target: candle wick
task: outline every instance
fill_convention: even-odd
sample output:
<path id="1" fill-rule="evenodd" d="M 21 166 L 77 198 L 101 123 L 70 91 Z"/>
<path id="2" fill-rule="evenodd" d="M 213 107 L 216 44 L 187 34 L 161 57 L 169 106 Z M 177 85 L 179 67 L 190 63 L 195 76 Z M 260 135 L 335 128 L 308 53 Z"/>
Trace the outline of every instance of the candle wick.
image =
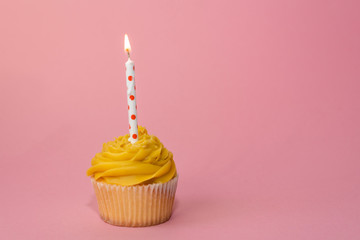
<path id="1" fill-rule="evenodd" d="M 130 51 L 127 50 L 128 60 L 130 59 Z"/>

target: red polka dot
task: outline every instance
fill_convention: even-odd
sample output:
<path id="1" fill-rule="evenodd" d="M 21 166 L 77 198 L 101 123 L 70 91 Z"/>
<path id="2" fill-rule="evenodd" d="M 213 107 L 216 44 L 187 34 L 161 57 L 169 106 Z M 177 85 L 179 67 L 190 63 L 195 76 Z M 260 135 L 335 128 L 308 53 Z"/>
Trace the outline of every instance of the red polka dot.
<path id="1" fill-rule="evenodd" d="M 130 97 L 131 100 L 134 100 L 135 97 L 132 95 Z"/>
<path id="2" fill-rule="evenodd" d="M 132 79 L 132 76 L 128 76 L 128 80 L 131 81 L 132 81 L 133 77 Z"/>
<path id="3" fill-rule="evenodd" d="M 128 111 L 130 107 L 129 106 L 128 104 Z"/>
<path id="4" fill-rule="evenodd" d="M 135 134 L 132 135 L 133 139 L 137 139 L 137 135 Z"/>
<path id="5" fill-rule="evenodd" d="M 131 129 L 130 123 L 129 125 L 129 129 Z"/>
<path id="6" fill-rule="evenodd" d="M 134 86 L 135 91 L 136 90 L 136 86 Z"/>
<path id="7" fill-rule="evenodd" d="M 134 120 L 136 119 L 136 117 L 133 113 L 133 115 L 131 115 L 131 119 Z"/>
<path id="8" fill-rule="evenodd" d="M 133 66 L 133 70 L 135 70 L 135 66 Z"/>

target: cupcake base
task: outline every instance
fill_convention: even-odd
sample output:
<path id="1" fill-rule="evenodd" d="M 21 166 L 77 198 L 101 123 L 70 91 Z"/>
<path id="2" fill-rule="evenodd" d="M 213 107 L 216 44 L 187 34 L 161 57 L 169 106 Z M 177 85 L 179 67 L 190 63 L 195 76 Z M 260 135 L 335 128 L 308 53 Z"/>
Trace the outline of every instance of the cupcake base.
<path id="1" fill-rule="evenodd" d="M 101 182 L 97 182 L 94 178 L 91 179 L 95 192 L 98 204 L 100 216 L 106 222 L 113 225 L 132 227 L 142 227 L 160 224 L 168 220 L 171 216 L 177 184 L 178 176 L 165 183 L 150 184 L 134 186 L 124 186 L 109 184 Z"/>

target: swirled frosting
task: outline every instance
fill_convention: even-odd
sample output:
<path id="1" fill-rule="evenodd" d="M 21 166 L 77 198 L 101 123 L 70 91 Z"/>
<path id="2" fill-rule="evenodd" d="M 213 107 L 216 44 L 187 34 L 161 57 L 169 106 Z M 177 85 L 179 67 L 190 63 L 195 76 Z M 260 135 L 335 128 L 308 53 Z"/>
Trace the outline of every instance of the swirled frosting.
<path id="1" fill-rule="evenodd" d="M 128 141 L 129 135 L 121 136 L 112 141 L 103 144 L 103 148 L 101 152 L 96 154 L 91 163 L 92 166 L 88 169 L 87 174 L 89 176 L 93 176 L 98 181 L 102 181 L 111 184 L 116 184 L 125 186 L 129 186 L 141 184 L 160 183 L 164 183 L 176 176 L 176 168 L 173 159 L 173 154 L 167 150 L 156 136 L 149 135 L 144 127 L 139 126 L 138 131 L 139 134 L 137 142 L 133 144 Z"/>

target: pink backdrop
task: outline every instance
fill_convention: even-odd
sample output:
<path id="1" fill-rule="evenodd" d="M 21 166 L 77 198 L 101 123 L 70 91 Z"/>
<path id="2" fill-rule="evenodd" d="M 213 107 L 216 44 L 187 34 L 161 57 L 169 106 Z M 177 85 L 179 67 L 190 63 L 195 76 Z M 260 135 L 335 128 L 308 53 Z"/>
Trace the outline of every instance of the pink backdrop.
<path id="1" fill-rule="evenodd" d="M 360 239 L 360 200 L 360 99 L 360 28 L 359 1 L 330 0 L 216 1 L 94 1 L 2 0 L 0 4 L 0 121 L 1 168 L 0 239 L 240 239 Z M 150 133 L 157 135 L 174 154 L 180 176 L 174 215 L 168 223 L 149 228 L 121 228 L 106 224 L 99 218 L 93 190 L 85 173 L 94 154 L 100 150 L 102 143 L 128 132 L 123 43 L 124 32 L 130 35 L 136 67 L 139 124 L 147 127 Z"/>

